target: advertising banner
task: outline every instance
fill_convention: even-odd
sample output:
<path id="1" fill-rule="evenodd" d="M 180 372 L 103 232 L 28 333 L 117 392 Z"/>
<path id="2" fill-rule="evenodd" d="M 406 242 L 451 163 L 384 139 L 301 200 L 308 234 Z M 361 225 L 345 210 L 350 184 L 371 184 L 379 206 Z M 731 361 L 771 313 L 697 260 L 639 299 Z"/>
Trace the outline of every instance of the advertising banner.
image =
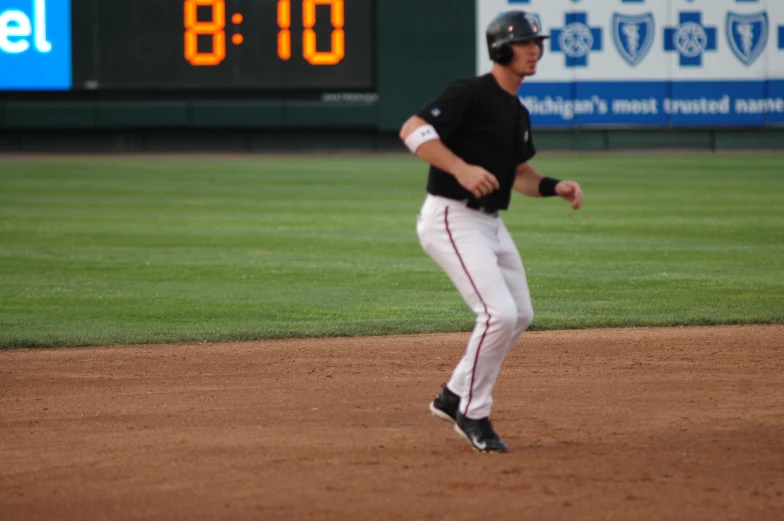
<path id="1" fill-rule="evenodd" d="M 491 70 L 485 39 L 485 28 L 498 13 L 509 10 L 524 10 L 538 18 L 545 33 L 552 37 L 545 42 L 545 52 L 536 76 L 526 79 L 518 94 L 531 112 L 534 125 L 554 127 L 674 126 L 681 127 L 783 125 L 784 121 L 784 0 L 477 0 L 477 74 Z"/>
<path id="2" fill-rule="evenodd" d="M 0 0 L 0 90 L 66 90 L 71 88 L 71 33 L 70 0 Z"/>

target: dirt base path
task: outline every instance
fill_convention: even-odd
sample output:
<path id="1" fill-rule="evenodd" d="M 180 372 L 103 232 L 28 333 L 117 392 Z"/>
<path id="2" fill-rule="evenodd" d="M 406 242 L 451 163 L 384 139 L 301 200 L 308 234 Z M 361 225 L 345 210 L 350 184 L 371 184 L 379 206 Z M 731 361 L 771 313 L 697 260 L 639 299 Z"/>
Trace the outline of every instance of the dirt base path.
<path id="1" fill-rule="evenodd" d="M 44 350 L 0 351 L 0 520 L 84 519 L 179 519 L 448 520 L 590 519 L 613 520 L 784 520 L 784 326 L 618 329 L 527 333 L 504 365 L 495 395 L 494 424 L 512 451 L 504 455 L 478 455 L 444 423 L 430 416 L 427 406 L 461 354 L 468 334 Z"/>

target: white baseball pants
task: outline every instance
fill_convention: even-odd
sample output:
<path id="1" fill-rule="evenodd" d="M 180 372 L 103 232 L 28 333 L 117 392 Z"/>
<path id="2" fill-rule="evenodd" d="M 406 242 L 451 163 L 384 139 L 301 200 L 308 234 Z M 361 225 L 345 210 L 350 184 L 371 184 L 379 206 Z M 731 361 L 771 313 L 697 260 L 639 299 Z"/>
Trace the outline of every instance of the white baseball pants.
<path id="1" fill-rule="evenodd" d="M 489 417 L 492 406 L 492 392 L 503 361 L 510 350 L 533 320 L 533 307 L 521 257 L 500 215 L 489 215 L 480 211 L 467 208 L 463 202 L 428 194 L 418 216 L 417 233 L 423 249 L 448 275 L 477 318 L 464 355 L 455 368 L 446 386 L 461 398 L 460 412 L 472 420 Z"/>

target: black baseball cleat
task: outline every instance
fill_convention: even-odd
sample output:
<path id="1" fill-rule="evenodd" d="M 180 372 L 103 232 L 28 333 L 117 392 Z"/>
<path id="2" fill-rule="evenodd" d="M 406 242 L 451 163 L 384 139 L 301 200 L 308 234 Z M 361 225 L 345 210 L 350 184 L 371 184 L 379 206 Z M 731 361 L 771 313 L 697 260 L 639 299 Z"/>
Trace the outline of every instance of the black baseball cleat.
<path id="1" fill-rule="evenodd" d="M 508 452 L 508 447 L 494 431 L 488 417 L 477 420 L 471 419 L 464 416 L 458 412 L 454 428 L 456 432 L 469 442 L 476 451 L 489 453 L 494 452 Z"/>
<path id="2" fill-rule="evenodd" d="M 460 401 L 460 397 L 451 391 L 444 385 L 442 389 L 431 403 L 429 407 L 432 414 L 440 419 L 454 423 L 456 422 Z"/>

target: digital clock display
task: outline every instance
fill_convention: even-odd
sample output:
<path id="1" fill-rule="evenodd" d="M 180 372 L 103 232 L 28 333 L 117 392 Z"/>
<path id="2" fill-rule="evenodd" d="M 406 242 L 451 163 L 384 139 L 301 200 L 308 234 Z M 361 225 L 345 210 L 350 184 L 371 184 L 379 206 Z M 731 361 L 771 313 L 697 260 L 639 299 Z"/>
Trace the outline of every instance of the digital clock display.
<path id="1" fill-rule="evenodd" d="M 283 91 L 291 89 L 331 89 L 372 90 L 374 85 L 373 46 L 374 20 L 371 0 L 72 0 L 72 37 L 73 89 L 126 90 L 193 89 L 270 89 Z"/>

